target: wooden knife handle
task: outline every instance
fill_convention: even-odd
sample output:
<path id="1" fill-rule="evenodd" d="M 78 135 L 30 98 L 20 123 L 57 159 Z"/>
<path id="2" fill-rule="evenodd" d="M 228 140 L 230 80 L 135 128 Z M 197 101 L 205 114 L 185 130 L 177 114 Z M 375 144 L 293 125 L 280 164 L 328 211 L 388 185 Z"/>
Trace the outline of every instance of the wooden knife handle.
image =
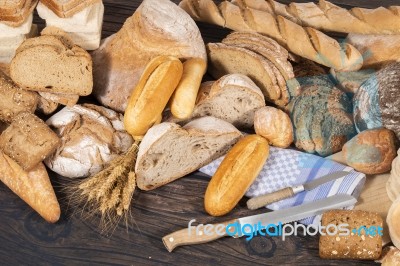
<path id="1" fill-rule="evenodd" d="M 194 226 L 190 226 L 190 232 L 189 227 L 177 231 L 163 237 L 162 239 L 165 246 L 169 252 L 172 252 L 176 247 L 184 245 L 188 245 L 199 244 L 209 242 L 227 236 L 226 227 L 230 224 L 234 224 L 238 220 L 234 219 L 228 221 L 217 224 L 210 224 Z M 234 229 L 234 227 L 231 228 Z"/>
<path id="2" fill-rule="evenodd" d="M 294 196 L 295 193 L 291 187 L 288 187 L 268 194 L 252 198 L 247 201 L 247 205 L 248 209 L 253 210 L 255 210 L 275 202 Z"/>

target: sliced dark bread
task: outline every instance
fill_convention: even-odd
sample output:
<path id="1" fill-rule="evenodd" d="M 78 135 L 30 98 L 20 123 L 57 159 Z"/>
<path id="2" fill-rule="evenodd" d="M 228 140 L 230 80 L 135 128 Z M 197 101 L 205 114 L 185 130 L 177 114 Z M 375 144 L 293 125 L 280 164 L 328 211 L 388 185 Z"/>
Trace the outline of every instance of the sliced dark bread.
<path id="1" fill-rule="evenodd" d="M 176 124 L 165 122 L 152 127 L 145 135 L 140 145 L 135 168 L 138 187 L 143 190 L 150 190 L 171 182 L 196 170 L 225 154 L 239 139 L 243 135 L 234 126 L 229 123 L 219 119 L 211 117 L 205 117 L 194 120 L 182 127 Z"/>
<path id="2" fill-rule="evenodd" d="M 227 45 L 219 43 L 209 43 L 207 46 L 210 65 L 209 66 L 209 71 L 213 77 L 217 79 L 227 74 L 242 74 L 251 78 L 262 91 L 267 101 L 273 102 L 276 100 L 280 99 L 281 93 L 278 83 L 269 61 L 262 56 L 247 49 Z"/>
<path id="3" fill-rule="evenodd" d="M 74 46 L 70 49 L 60 38 L 53 36 L 43 36 L 31 39 L 22 44 L 11 63 L 10 72 L 12 79 L 20 86 L 29 90 L 71 94 L 83 96 L 89 95 L 92 91 L 93 86 L 92 63 L 87 52 L 78 46 Z"/>

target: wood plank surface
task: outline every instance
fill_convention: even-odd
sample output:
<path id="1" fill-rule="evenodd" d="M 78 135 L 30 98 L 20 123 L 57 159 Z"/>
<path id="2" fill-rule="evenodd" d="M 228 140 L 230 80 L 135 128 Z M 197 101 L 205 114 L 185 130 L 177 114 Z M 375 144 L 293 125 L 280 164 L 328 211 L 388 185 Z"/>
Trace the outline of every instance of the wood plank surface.
<path id="1" fill-rule="evenodd" d="M 236 217 L 264 212 L 266 210 L 248 211 L 245 207 L 245 201 L 241 202 L 230 215 L 218 219 L 208 216 L 203 209 L 203 197 L 209 178 L 197 172 L 177 181 L 150 192 L 135 191 L 132 210 L 133 226 L 129 231 L 122 222 L 110 236 L 101 235 L 97 226 L 97 221 L 83 220 L 78 217 L 70 217 L 65 208 L 61 220 L 55 225 L 48 224 L 7 188 L 0 183 L 0 265 L 162 265 L 333 265 L 361 265 L 374 264 L 374 262 L 321 260 L 318 255 L 318 237 L 300 236 L 289 237 L 284 241 L 277 237 L 256 237 L 249 241 L 227 237 L 208 244 L 178 248 L 171 254 L 165 249 L 161 240 L 163 236 L 186 226 L 191 219 L 196 219 L 200 223 L 213 223 Z M 141 2 L 137 0 L 104 0 L 105 8 L 103 34 L 104 38 L 117 31 L 122 25 L 126 18 L 130 16 Z M 227 34 L 228 30 L 202 23 L 197 23 L 206 42 L 218 41 Z M 357 5 L 363 7 L 389 6 L 400 3 L 393 1 L 337 0 L 333 3 L 343 4 L 347 7 Z M 61 200 L 64 196 L 58 184 L 63 183 L 62 178 L 53 174 L 52 181 L 56 188 L 57 195 Z M 34 22 L 43 27 L 43 21 L 36 16 Z"/>

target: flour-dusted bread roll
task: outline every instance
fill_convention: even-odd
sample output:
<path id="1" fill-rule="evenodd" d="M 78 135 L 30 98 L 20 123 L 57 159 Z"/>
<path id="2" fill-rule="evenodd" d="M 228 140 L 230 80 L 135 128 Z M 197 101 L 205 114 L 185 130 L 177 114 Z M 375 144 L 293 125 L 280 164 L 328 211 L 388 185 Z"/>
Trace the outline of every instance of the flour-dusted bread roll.
<path id="1" fill-rule="evenodd" d="M 132 137 L 124 130 L 122 115 L 103 107 L 89 104 L 66 107 L 48 119 L 47 124 L 54 128 L 61 139 L 62 144 L 45 162 L 48 167 L 55 172 L 63 176 L 71 178 L 84 177 L 92 175 L 97 173 L 103 169 L 107 163 L 117 156 L 126 152 L 133 143 Z"/>
<path id="2" fill-rule="evenodd" d="M 396 136 L 400 139 L 400 99 L 399 95 L 400 79 L 400 62 L 396 62 L 388 65 L 381 69 L 373 75 L 366 81 L 362 85 L 357 91 L 353 98 L 354 114 L 354 120 L 358 132 L 368 129 L 385 127 L 395 132 Z"/>
<path id="3" fill-rule="evenodd" d="M 143 190 L 150 190 L 171 182 L 196 170 L 225 154 L 239 139 L 243 135 L 234 126 L 227 122 L 213 117 L 204 117 L 192 121 L 182 127 L 174 123 L 165 122 L 152 127 L 146 134 L 140 144 L 135 169 L 138 187 Z"/>
<path id="4" fill-rule="evenodd" d="M 396 137 L 393 132 L 384 128 L 379 129 L 372 129 L 361 132 L 343 146 L 343 155 L 346 160 L 346 163 L 358 171 L 367 174 L 378 174 L 390 171 L 392 162 L 396 155 Z"/>
<path id="5" fill-rule="evenodd" d="M 128 18 L 124 25 L 120 31 L 104 40 L 100 48 L 93 53 L 94 69 L 94 93 L 98 100 L 104 105 L 118 111 L 123 112 L 126 108 L 128 99 L 132 91 L 136 86 L 145 67 L 154 57 L 161 55 L 175 56 L 181 59 L 185 59 L 195 57 L 206 59 L 206 53 L 204 43 L 199 30 L 196 24 L 186 12 L 169 0 L 144 0 L 132 16 Z"/>
<path id="6" fill-rule="evenodd" d="M 400 148 L 397 152 L 398 156 L 394 159 L 392 163 L 392 167 L 389 178 L 386 185 L 386 188 L 388 196 L 392 201 L 393 201 L 397 200 L 395 199 L 400 196 L 400 156 L 399 158 L 400 152 Z"/>
<path id="7" fill-rule="evenodd" d="M 254 118 L 254 127 L 255 131 L 258 135 L 262 136 L 268 140 L 271 145 L 278 147 L 285 148 L 289 147 L 293 140 L 293 128 L 291 120 L 289 116 L 285 112 L 273 107 L 267 106 L 256 110 Z"/>

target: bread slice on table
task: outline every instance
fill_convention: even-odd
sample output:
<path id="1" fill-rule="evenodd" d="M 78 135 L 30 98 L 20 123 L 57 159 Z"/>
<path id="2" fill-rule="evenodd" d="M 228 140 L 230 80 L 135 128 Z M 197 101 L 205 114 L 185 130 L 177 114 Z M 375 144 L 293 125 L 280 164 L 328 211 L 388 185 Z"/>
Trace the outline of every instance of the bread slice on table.
<path id="1" fill-rule="evenodd" d="M 209 43 L 207 46 L 210 65 L 209 67 L 209 71 L 213 77 L 218 79 L 224 75 L 229 74 L 236 73 L 245 75 L 252 79 L 255 83 L 262 91 L 267 101 L 275 102 L 275 101 L 280 99 L 281 95 L 281 90 L 279 86 L 274 72 L 269 61 L 262 56 L 247 49 L 227 45 L 220 43 Z"/>
<path id="2" fill-rule="evenodd" d="M 87 8 L 95 3 L 101 2 L 101 0 L 82 0 L 84 1 L 78 0 L 41 0 L 41 4 L 42 3 L 48 8 L 55 13 L 58 17 L 63 18 L 69 18 Z"/>
<path id="3" fill-rule="evenodd" d="M 189 120 L 192 120 L 200 117 L 211 116 L 221 119 L 232 124 L 238 128 L 248 128 L 253 126 L 254 122 L 254 114 L 256 110 L 266 105 L 265 102 L 264 96 L 261 91 L 251 79 L 241 74 L 229 74 L 222 77 L 210 86 L 208 82 L 201 86 L 199 92 L 194 110 Z M 167 121 L 178 121 L 173 118 Z"/>
<path id="4" fill-rule="evenodd" d="M 10 72 L 12 79 L 20 86 L 29 90 L 57 93 L 76 94 L 81 96 L 85 96 L 91 94 L 93 86 L 92 65 L 92 61 L 90 56 L 86 51 L 79 47 L 74 45 L 72 46 L 59 36 L 42 36 L 26 40 L 18 49 L 16 54 L 11 63 Z"/>
<path id="5" fill-rule="evenodd" d="M 165 122 L 152 127 L 145 135 L 140 145 L 135 170 L 137 177 L 137 184 L 140 189 L 145 190 L 150 190 L 171 182 L 196 170 L 225 154 L 239 139 L 243 135 L 234 126 L 227 122 L 213 117 L 204 117 L 192 121 L 182 127 L 176 124 Z"/>
<path id="6" fill-rule="evenodd" d="M 16 162 L 2 152 L 0 150 L 0 180 L 31 207 L 48 222 L 53 223 L 57 222 L 59 220 L 61 212 L 60 207 L 52 186 L 45 166 L 41 163 L 28 172 L 23 170 Z"/>

